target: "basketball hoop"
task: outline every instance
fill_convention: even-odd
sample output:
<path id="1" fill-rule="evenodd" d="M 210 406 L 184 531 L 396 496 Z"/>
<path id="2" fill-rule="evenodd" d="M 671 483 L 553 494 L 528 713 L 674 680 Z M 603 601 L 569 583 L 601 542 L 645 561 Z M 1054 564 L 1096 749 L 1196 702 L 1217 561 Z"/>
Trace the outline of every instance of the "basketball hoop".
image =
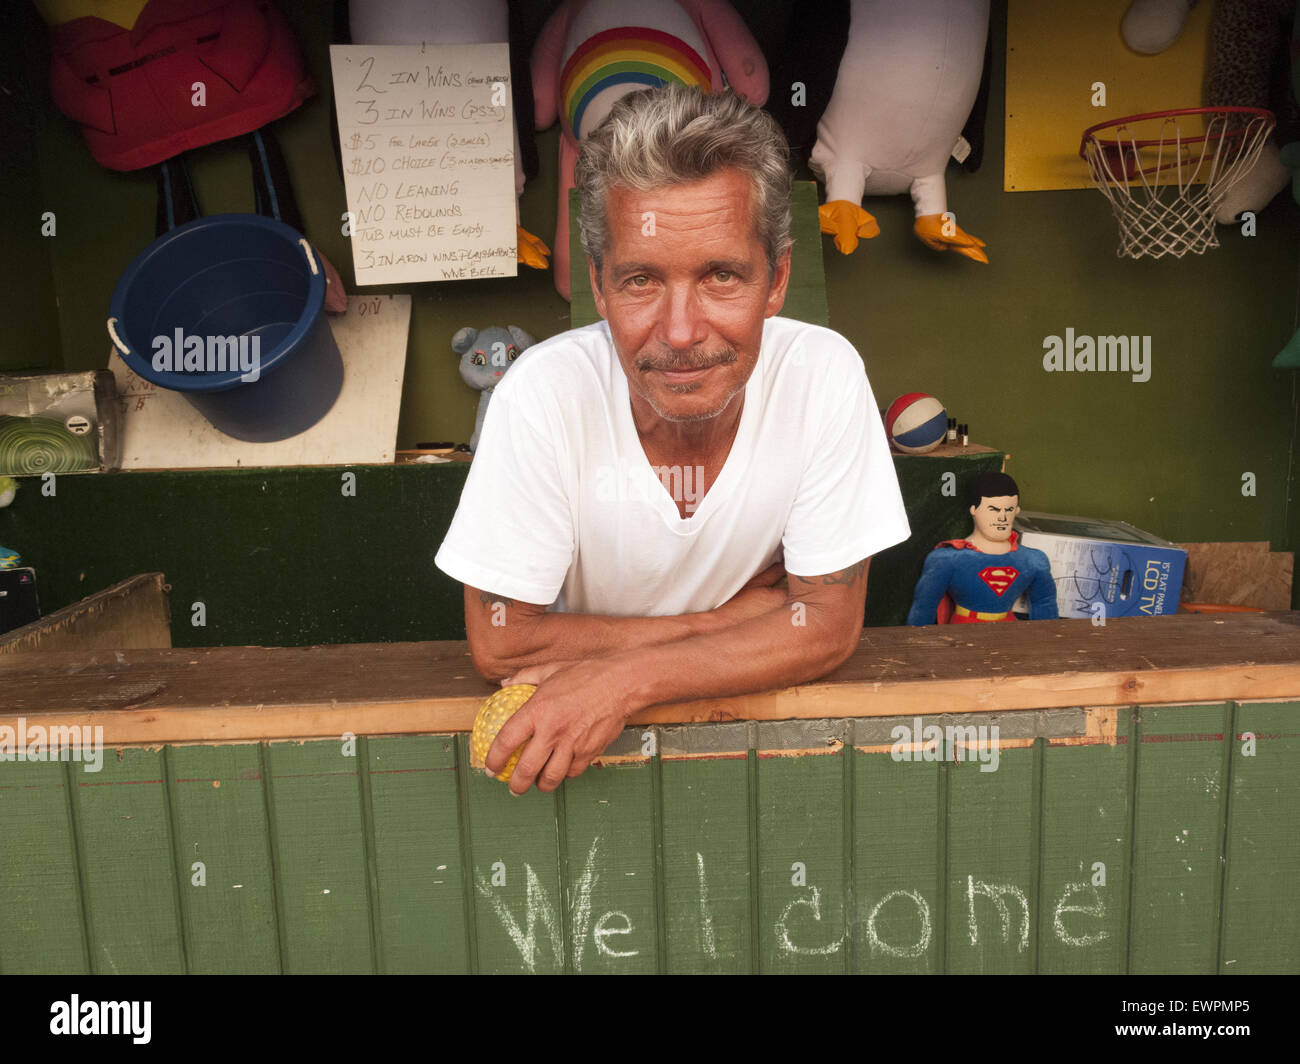
<path id="1" fill-rule="evenodd" d="M 1267 109 L 1236 107 L 1173 109 L 1136 115 L 1096 124 L 1083 132 L 1079 155 L 1088 162 L 1092 180 L 1107 197 L 1120 228 L 1119 257 L 1181 257 L 1189 252 L 1201 254 L 1208 248 L 1219 246 L 1214 215 L 1230 189 L 1252 169 L 1276 120 Z"/>

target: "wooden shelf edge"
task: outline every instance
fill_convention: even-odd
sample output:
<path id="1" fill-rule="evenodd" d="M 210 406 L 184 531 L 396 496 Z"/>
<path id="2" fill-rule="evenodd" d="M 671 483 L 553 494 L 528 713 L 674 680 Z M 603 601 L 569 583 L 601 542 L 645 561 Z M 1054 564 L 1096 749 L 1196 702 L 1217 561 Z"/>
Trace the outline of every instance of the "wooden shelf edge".
<path id="1" fill-rule="evenodd" d="M 1147 671 L 1089 672 L 887 683 L 822 683 L 724 699 L 710 699 L 650 707 L 631 716 L 629 726 L 985 713 L 990 714 L 1078 707 L 1109 707 L 1300 699 L 1300 663 L 1250 666 L 1229 665 Z M 25 728 L 103 727 L 103 744 L 110 748 L 180 744 L 216 744 L 341 738 L 346 733 L 369 736 L 469 732 L 482 698 L 441 697 L 417 700 L 356 702 L 345 706 L 324 703 L 89 710 L 66 707 L 25 715 Z M 0 728 L 20 729 L 20 717 L 8 711 L 0 714 Z"/>

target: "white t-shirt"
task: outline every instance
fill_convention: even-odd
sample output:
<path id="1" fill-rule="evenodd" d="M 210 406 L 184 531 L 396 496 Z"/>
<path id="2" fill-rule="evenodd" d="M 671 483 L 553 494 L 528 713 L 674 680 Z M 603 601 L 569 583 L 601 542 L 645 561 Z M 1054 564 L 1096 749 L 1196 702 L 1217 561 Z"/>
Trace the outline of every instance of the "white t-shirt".
<path id="1" fill-rule="evenodd" d="M 493 393 L 457 511 L 434 563 L 453 579 L 503 597 L 564 611 L 617 616 L 661 616 L 710 611 L 727 601 L 756 574 L 782 558 L 787 572 L 803 577 L 836 572 L 909 537 L 910 531 L 888 446 L 862 360 L 849 341 L 829 329 L 775 316 L 765 321 L 759 356 L 747 384 L 739 426 L 728 457 L 701 501 L 689 473 L 660 481 L 645 454 L 633 420 L 628 381 L 604 321 L 555 336 L 522 353 Z M 689 516 L 682 519 L 671 492 L 687 502 Z"/>

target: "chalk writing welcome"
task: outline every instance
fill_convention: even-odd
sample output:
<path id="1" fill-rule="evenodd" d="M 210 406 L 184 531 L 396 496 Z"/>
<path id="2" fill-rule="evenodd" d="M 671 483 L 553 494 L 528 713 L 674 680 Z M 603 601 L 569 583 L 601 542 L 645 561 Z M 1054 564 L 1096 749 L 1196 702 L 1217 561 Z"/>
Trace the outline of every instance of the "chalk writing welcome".
<path id="1" fill-rule="evenodd" d="M 440 46 L 330 46 L 342 160 L 349 210 L 343 230 L 351 238 L 358 285 L 514 276 L 516 272 L 515 145 L 507 44 Z"/>
<path id="2" fill-rule="evenodd" d="M 593 904 L 600 879 L 597 836 L 592 842 L 579 875 L 569 888 L 567 911 L 561 920 L 564 899 L 554 897 L 528 862 L 522 862 L 524 887 L 522 908 L 515 888 L 513 904 L 504 891 L 510 872 L 506 860 L 493 864 L 490 875 L 475 867 L 475 887 L 481 910 L 493 913 L 529 973 L 553 964 L 562 966 L 567 952 L 575 972 L 583 972 L 583 959 L 593 953 L 606 958 L 634 958 L 654 947 L 645 927 L 637 927 L 628 913 Z M 942 928 L 936 921 L 937 900 L 928 900 L 922 890 L 898 888 L 878 898 L 860 899 L 846 924 L 842 901 L 822 900 L 822 890 L 805 879 L 806 868 L 799 863 L 798 889 L 790 892 L 773 924 L 763 928 L 780 956 L 833 956 L 845 948 L 850 927 L 872 958 L 917 959 L 927 954 Z M 983 881 L 972 874 L 958 875 L 961 899 L 948 919 L 965 925 L 965 932 L 950 939 L 949 950 L 1003 946 L 1023 955 L 1029 951 L 1034 917 L 1028 891 L 1012 883 Z M 1056 884 L 1038 918 L 1062 945 L 1079 949 L 1096 948 L 1110 937 L 1104 876 L 1095 870 L 1092 878 Z M 711 895 L 718 895 L 716 882 L 711 890 L 704 854 L 695 853 L 698 893 L 690 900 L 692 909 L 698 902 L 698 920 L 675 925 L 683 950 L 704 966 L 743 950 L 746 927 L 728 926 L 715 918 Z"/>

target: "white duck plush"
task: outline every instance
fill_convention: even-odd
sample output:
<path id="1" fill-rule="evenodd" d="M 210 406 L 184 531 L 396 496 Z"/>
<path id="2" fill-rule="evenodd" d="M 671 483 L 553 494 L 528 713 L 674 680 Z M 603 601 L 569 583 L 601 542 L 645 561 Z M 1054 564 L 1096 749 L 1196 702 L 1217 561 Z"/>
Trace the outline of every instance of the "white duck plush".
<path id="1" fill-rule="evenodd" d="M 861 206 L 862 196 L 910 193 L 915 207 L 914 232 L 933 250 L 951 250 L 979 262 L 988 263 L 984 242 L 962 230 L 948 208 L 944 171 L 979 91 L 989 23 L 989 0 L 852 0 L 849 35 L 831 98 L 817 128 L 817 140 L 810 157 L 810 167 L 826 185 L 826 202 L 819 209 L 822 232 L 834 235 L 836 247 L 846 255 L 855 250 L 860 239 L 879 235 L 875 218 Z"/>

